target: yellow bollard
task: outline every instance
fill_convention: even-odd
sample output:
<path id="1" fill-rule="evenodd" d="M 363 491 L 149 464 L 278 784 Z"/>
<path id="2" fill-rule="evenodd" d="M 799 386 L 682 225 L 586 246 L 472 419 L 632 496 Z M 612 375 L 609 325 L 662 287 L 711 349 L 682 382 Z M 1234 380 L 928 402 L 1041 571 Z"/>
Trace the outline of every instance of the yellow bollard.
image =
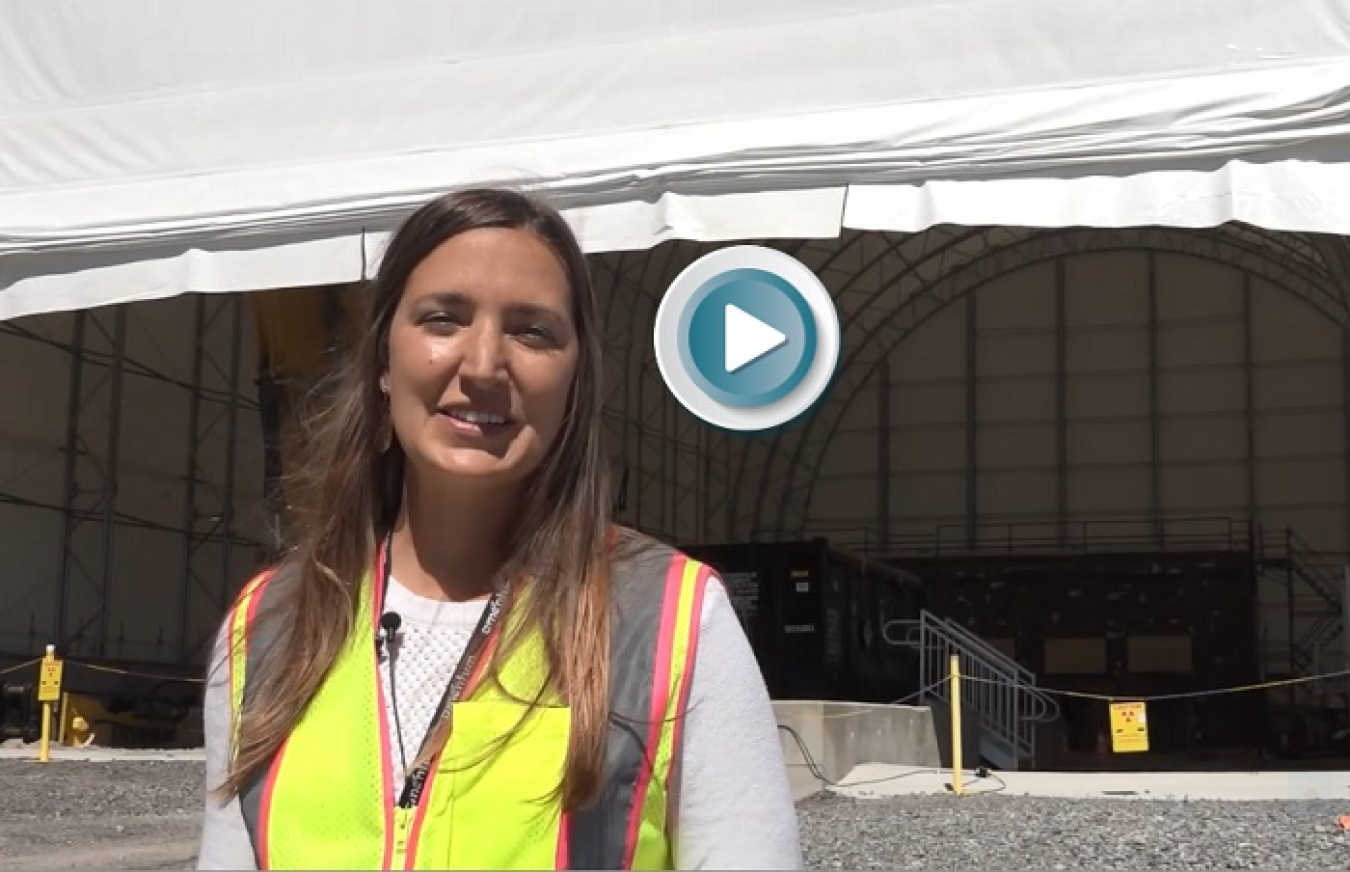
<path id="1" fill-rule="evenodd" d="M 950 658 L 950 679 L 951 683 L 950 696 L 951 702 L 952 782 L 953 793 L 960 796 L 963 792 L 962 773 L 962 750 L 960 660 L 959 655 L 953 654 Z"/>
<path id="2" fill-rule="evenodd" d="M 50 761 L 51 726 L 52 720 L 52 705 L 61 698 L 61 685 L 63 662 L 55 658 L 55 645 L 47 645 L 45 655 L 41 662 L 38 691 L 38 700 L 42 706 L 42 715 L 39 762 L 45 763 Z"/>

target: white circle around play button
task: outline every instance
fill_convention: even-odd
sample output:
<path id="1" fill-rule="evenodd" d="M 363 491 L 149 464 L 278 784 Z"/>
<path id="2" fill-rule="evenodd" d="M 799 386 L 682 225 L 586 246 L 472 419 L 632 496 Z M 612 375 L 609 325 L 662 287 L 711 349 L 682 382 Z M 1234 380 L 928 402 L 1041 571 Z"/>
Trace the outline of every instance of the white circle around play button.
<path id="1" fill-rule="evenodd" d="M 787 424 L 811 408 L 829 386 L 840 355 L 840 327 L 832 299 L 820 280 L 803 264 L 782 252 L 758 246 L 735 246 L 712 252 L 689 266 L 672 283 L 658 309 L 653 337 L 658 367 L 670 391 L 687 410 L 714 426 L 740 431 L 766 430 Z"/>

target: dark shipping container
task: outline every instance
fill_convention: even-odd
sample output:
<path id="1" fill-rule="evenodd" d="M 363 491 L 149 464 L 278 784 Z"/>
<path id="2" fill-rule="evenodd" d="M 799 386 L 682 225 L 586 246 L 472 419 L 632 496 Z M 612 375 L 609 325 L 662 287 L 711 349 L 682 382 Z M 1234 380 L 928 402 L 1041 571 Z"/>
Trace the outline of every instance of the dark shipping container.
<path id="1" fill-rule="evenodd" d="M 916 649 L 888 644 L 882 630 L 890 620 L 917 620 L 924 599 L 918 578 L 908 573 L 831 548 L 825 538 L 804 542 L 715 544 L 680 546 L 687 554 L 714 567 L 721 578 L 753 648 L 771 696 L 776 699 L 817 699 L 891 703 L 909 697 L 918 690 L 918 659 Z M 892 638 L 902 638 L 905 633 L 893 631 Z"/>

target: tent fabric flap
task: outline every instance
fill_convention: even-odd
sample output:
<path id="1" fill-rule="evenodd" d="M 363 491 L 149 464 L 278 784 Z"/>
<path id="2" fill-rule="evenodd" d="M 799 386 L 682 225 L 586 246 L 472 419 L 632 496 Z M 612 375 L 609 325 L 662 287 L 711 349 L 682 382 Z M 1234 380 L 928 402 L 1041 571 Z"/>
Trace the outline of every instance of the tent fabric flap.
<path id="1" fill-rule="evenodd" d="M 844 226 L 913 231 L 939 223 L 1120 225 L 1143 221 L 1201 226 L 1241 219 L 1276 228 L 1350 234 L 1350 0 L 1137 0 L 1126 5 L 1104 0 L 685 0 L 679 4 L 521 2 L 509 4 L 296 0 L 292 3 L 174 4 L 137 0 L 104 5 L 0 2 L 0 318 L 195 291 L 235 291 L 353 280 L 369 265 L 369 247 L 420 202 L 448 189 L 471 184 L 513 184 L 545 192 L 572 217 L 588 251 L 641 250 L 677 238 L 707 241 L 835 234 Z"/>

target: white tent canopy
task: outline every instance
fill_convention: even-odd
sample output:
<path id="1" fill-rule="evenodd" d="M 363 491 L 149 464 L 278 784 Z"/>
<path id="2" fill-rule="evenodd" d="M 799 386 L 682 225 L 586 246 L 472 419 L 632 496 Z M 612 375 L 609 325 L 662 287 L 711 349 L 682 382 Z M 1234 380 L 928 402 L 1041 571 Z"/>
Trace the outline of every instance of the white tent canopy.
<path id="1" fill-rule="evenodd" d="M 729 0 L 449 3 L 432 0 L 306 0 L 191 3 L 168 0 L 0 0 L 0 319 L 199 291 L 231 291 L 348 281 L 371 269 L 384 234 L 414 205 L 449 188 L 475 183 L 512 183 L 549 191 L 566 208 L 589 251 L 648 248 L 664 240 L 834 236 L 844 228 L 914 231 L 938 224 L 1054 226 L 1215 225 L 1234 219 L 1281 230 L 1350 233 L 1350 0 Z"/>

